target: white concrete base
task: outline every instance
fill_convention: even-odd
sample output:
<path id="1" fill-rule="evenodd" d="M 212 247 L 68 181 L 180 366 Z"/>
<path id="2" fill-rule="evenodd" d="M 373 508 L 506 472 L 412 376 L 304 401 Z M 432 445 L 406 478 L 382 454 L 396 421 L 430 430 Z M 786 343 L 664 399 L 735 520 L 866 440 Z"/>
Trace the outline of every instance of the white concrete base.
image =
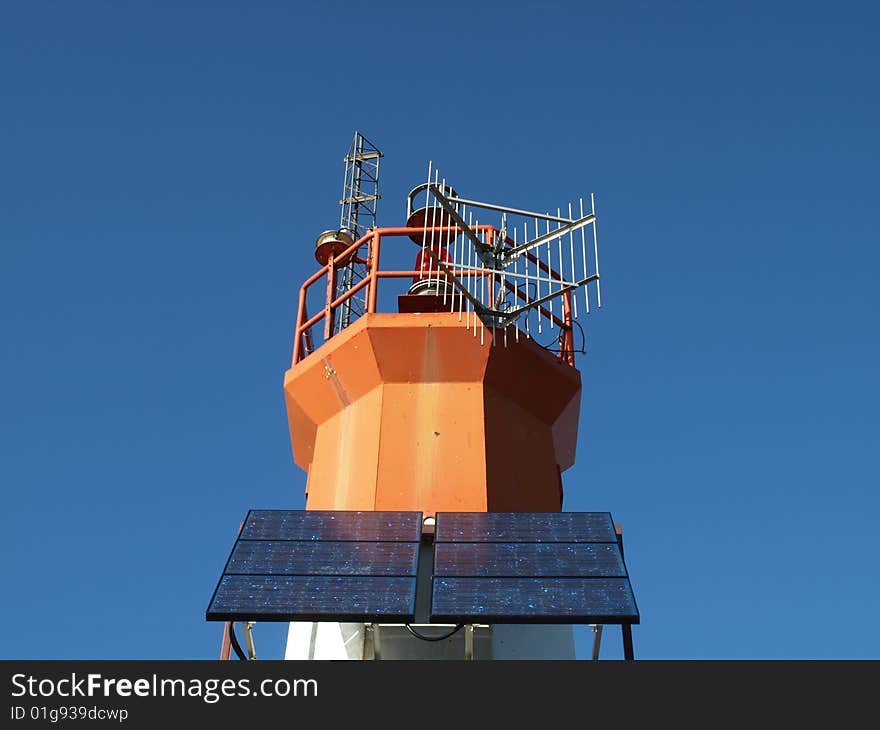
<path id="1" fill-rule="evenodd" d="M 286 660 L 362 660 L 364 656 L 364 625 L 359 623 L 309 622 L 290 622 L 285 655 Z"/>
<path id="2" fill-rule="evenodd" d="M 478 627 L 475 633 L 474 659 L 517 660 L 575 660 L 575 649 L 573 627 L 569 625 L 495 625 L 490 627 Z M 285 660 L 352 660 L 373 659 L 373 650 L 365 648 L 366 631 L 364 625 L 359 623 L 307 622 L 291 622 L 289 626 Z M 464 658 L 464 630 L 459 631 L 448 640 L 440 642 L 425 642 L 415 638 L 401 625 L 380 627 L 382 648 L 381 658 L 386 660 L 405 659 L 443 660 Z M 435 634 L 439 628 L 423 628 L 424 633 Z"/>

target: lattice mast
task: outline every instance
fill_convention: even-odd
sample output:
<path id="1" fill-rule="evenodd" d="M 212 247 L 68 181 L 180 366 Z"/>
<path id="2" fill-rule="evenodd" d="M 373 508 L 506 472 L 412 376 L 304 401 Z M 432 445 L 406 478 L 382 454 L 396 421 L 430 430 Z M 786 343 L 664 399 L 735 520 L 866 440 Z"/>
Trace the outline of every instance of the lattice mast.
<path id="1" fill-rule="evenodd" d="M 355 132 L 350 148 L 344 159 L 345 167 L 343 190 L 341 200 L 340 231 L 347 232 L 356 240 L 360 239 L 368 230 L 376 226 L 377 203 L 380 198 L 379 189 L 379 166 L 383 153 L 359 132 Z M 367 276 L 366 263 L 358 257 L 353 257 L 338 273 L 336 296 L 340 297 Z M 365 295 L 348 299 L 341 308 L 334 324 L 334 331 L 339 332 L 365 312 L 367 303 Z"/>

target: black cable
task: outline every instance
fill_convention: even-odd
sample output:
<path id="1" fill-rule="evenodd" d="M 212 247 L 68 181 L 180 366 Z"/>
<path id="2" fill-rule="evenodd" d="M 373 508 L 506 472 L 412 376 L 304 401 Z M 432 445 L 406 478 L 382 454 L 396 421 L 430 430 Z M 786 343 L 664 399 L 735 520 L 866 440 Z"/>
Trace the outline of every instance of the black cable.
<path id="1" fill-rule="evenodd" d="M 442 641 L 452 637 L 456 633 L 463 628 L 464 624 L 460 624 L 449 633 L 441 636 L 433 637 L 428 637 L 419 633 L 406 623 L 406 627 L 411 634 L 420 640 L 433 642 Z"/>
<path id="2" fill-rule="evenodd" d="M 248 658 L 242 649 L 237 639 L 234 628 L 234 622 L 230 621 L 229 623 L 228 634 L 231 646 L 235 652 L 239 660 L 248 661 Z"/>
<path id="3" fill-rule="evenodd" d="M 574 352 L 585 354 L 586 352 L 585 347 L 586 339 L 584 331 L 580 324 L 577 320 L 573 320 L 573 324 L 577 325 L 577 326 L 580 331 L 582 343 L 581 341 L 581 349 L 577 350 L 574 350 Z"/>
<path id="4" fill-rule="evenodd" d="M 535 336 L 529 335 L 534 343 L 543 349 L 549 352 L 554 353 L 558 353 L 561 351 L 552 346 L 552 342 L 558 343 L 559 339 L 558 338 L 547 344 L 540 342 Z"/>
<path id="5" fill-rule="evenodd" d="M 556 354 L 568 354 L 573 353 L 582 354 L 586 354 L 585 345 L 585 334 L 580 323 L 575 320 L 572 322 L 580 329 L 582 343 L 580 349 L 565 350 L 561 348 L 554 348 L 549 344 L 545 345 L 532 336 L 532 338 L 535 343 L 547 351 Z M 562 334 L 556 341 L 560 342 L 562 338 Z"/>

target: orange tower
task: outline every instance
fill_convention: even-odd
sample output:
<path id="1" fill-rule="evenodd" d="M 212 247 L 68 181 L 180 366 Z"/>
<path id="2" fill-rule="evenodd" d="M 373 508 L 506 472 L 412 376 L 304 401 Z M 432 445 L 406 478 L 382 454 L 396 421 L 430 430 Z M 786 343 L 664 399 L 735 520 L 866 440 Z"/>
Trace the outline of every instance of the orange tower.
<path id="1" fill-rule="evenodd" d="M 575 365 L 575 319 L 579 308 L 590 311 L 589 284 L 595 282 L 596 303 L 601 306 L 594 210 L 573 214 L 541 214 L 462 198 L 436 171 L 407 195 L 406 226 L 389 228 L 375 226 L 379 152 L 356 138 L 347 158 L 341 227 L 318 236 L 315 255 L 320 267 L 301 287 L 291 368 L 285 373 L 284 388 L 295 463 L 307 472 L 306 510 L 420 512 L 429 524 L 437 513 L 559 513 L 563 504 L 562 473 L 575 462 L 582 378 Z M 366 624 L 290 624 L 288 658 L 358 658 L 371 635 Z M 489 653 L 501 657 L 574 658 L 573 633 L 568 627 L 519 628 L 515 635 L 498 626 L 491 633 Z M 423 641 L 415 652 L 405 646 L 395 653 L 399 658 L 426 658 Z M 358 205 L 365 205 L 371 225 L 363 226 Z M 497 216 L 496 224 L 479 223 L 479 215 Z M 585 231 L 592 226 L 592 246 L 588 247 Z M 366 192 L 358 184 L 366 180 L 375 186 Z M 378 626 L 374 626 L 372 644 L 378 646 Z M 467 631 L 473 647 L 474 626 Z"/>
<path id="2" fill-rule="evenodd" d="M 623 558 L 622 540 L 608 513 L 563 513 L 563 474 L 575 461 L 582 383 L 575 362 L 578 315 L 601 303 L 595 205 L 541 213 L 464 198 L 429 165 L 428 178 L 407 195 L 405 226 L 380 228 L 376 223 L 380 151 L 358 133 L 347 155 L 340 227 L 319 234 L 314 252 L 319 268 L 301 285 L 291 366 L 283 380 L 294 460 L 307 473 L 306 510 L 251 510 L 206 612 L 206 619 L 226 621 L 224 652 L 246 657 L 234 638 L 234 621 L 242 621 L 253 659 L 251 628 L 256 620 L 289 621 L 287 659 L 454 658 L 460 649 L 466 658 L 574 658 L 573 624 L 593 625 L 596 658 L 603 623 L 621 624 L 626 657 L 632 657 L 631 625 L 640 620 Z"/>
<path id="3" fill-rule="evenodd" d="M 406 227 L 372 227 L 354 241 L 353 226 L 320 234 L 315 255 L 321 267 L 305 282 L 300 292 L 293 361 L 283 380 L 295 463 L 307 472 L 307 510 L 413 510 L 430 516 L 439 511 L 560 511 L 563 499 L 562 473 L 574 463 L 582 381 L 574 361 L 575 296 L 599 275 L 586 273 L 587 249 L 582 230 L 596 219 L 593 213 L 576 218 L 544 215 L 465 200 L 429 172 L 429 182 L 415 188 L 408 198 Z M 413 281 L 385 311 L 377 305 L 380 287 Z M 418 246 L 416 268 L 385 268 L 383 258 L 415 253 Z M 474 224 L 473 211 L 500 211 L 501 225 Z M 341 272 L 348 272 L 354 262 L 364 267 L 363 276 L 344 278 L 348 285 L 340 289 Z M 314 290 L 324 295 L 314 316 L 307 309 Z M 509 223 L 514 215 L 523 219 L 523 243 Z M 556 348 L 538 344 L 537 331 L 555 338 Z M 559 271 L 574 271 L 577 265 L 586 275 L 578 279 L 565 278 Z M 351 301 L 363 302 L 351 318 Z"/>

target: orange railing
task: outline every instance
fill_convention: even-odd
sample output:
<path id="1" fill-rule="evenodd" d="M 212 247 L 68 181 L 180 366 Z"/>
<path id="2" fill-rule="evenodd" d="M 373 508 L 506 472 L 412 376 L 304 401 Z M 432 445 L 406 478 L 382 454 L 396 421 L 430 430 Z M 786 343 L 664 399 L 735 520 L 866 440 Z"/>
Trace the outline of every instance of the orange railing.
<path id="1" fill-rule="evenodd" d="M 379 279 L 398 279 L 424 276 L 424 270 L 394 270 L 382 271 L 380 267 L 381 238 L 425 234 L 424 228 L 391 227 L 373 229 L 335 257 L 331 255 L 327 263 L 305 281 L 300 290 L 292 363 L 294 366 L 315 348 L 312 342 L 312 328 L 324 321 L 324 341 L 329 340 L 333 333 L 333 316 L 336 310 L 360 291 L 367 289 L 365 314 L 376 313 Z M 574 366 L 574 345 L 572 323 L 571 290 L 562 293 L 563 305 L 562 319 L 541 306 L 536 308 L 561 329 L 559 359 Z M 360 261 L 366 264 L 367 275 L 339 297 L 335 297 L 337 265 L 343 267 L 365 247 L 367 251 L 366 258 L 360 257 Z M 497 272 L 491 269 L 457 269 L 452 265 L 442 263 L 437 266 L 444 269 L 438 276 L 454 275 L 450 279 L 462 290 L 462 296 L 470 297 L 455 279 L 486 275 L 490 292 Z M 309 317 L 306 304 L 309 288 L 327 276 L 325 302 L 321 311 Z M 526 258 L 550 276 L 560 277 L 556 272 L 530 253 L 525 253 Z M 492 226 L 474 226 L 474 232 L 485 232 L 489 241 L 493 241 L 499 230 Z M 529 301 L 527 294 L 508 280 L 504 287 L 525 302 Z M 461 233 L 460 229 L 454 226 L 433 227 L 434 233 Z"/>

